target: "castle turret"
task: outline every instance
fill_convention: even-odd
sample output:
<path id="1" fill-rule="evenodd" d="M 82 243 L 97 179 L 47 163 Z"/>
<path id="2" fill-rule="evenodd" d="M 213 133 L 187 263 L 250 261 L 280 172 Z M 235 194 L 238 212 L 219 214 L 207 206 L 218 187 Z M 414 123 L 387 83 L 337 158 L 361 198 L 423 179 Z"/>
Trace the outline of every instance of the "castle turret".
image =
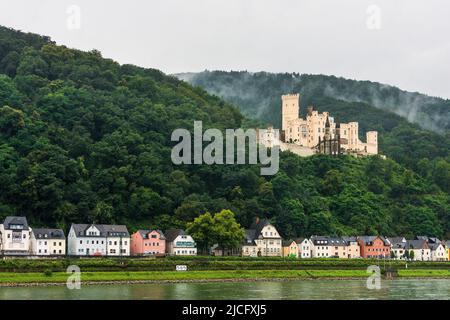
<path id="1" fill-rule="evenodd" d="M 289 120 L 290 121 L 299 118 L 299 113 L 300 109 L 299 105 L 300 95 L 298 94 L 288 94 L 286 95 L 282 95 L 282 106 L 281 110 L 282 118 L 282 123 L 281 130 L 283 131 L 287 130 Z"/>
<path id="2" fill-rule="evenodd" d="M 378 146 L 377 131 L 369 131 L 366 133 L 367 149 L 367 153 L 370 154 L 378 154 Z"/>

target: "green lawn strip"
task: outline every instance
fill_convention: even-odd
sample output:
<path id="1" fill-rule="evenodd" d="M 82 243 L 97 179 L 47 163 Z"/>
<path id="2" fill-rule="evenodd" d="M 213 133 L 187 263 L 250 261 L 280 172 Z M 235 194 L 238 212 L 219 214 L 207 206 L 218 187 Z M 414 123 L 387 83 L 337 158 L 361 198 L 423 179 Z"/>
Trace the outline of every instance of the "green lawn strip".
<path id="1" fill-rule="evenodd" d="M 129 272 L 125 271 L 113 272 L 81 272 L 81 281 L 129 281 L 152 280 L 156 281 L 173 280 L 198 280 L 221 279 L 260 279 L 283 278 L 355 278 L 359 277 L 363 278 L 369 275 L 365 270 L 216 270 L 212 271 L 189 271 L 185 272 L 167 271 L 135 271 Z M 55 272 L 50 275 L 46 275 L 42 273 L 0 273 L 0 283 L 41 283 L 66 282 L 69 275 L 63 272 Z M 429 270 L 415 269 L 413 270 L 399 270 L 399 277 L 445 277 L 450 278 L 450 270 Z"/>
<path id="2" fill-rule="evenodd" d="M 215 271 L 189 271 L 185 272 L 167 271 L 153 271 L 147 272 L 143 271 L 131 272 L 82 272 L 81 277 L 81 281 L 111 281 L 164 280 L 196 280 L 219 279 L 250 279 L 273 278 L 300 278 L 323 277 L 364 277 L 368 274 L 362 270 L 267 270 L 217 270 Z M 68 274 L 60 272 L 56 272 L 51 275 L 45 275 L 42 273 L 0 273 L 0 283 L 19 283 L 42 282 L 66 282 Z"/>
<path id="3" fill-rule="evenodd" d="M 450 278 L 450 269 L 443 270 L 425 269 L 404 269 L 402 270 L 398 270 L 398 275 L 401 277 L 443 277 Z"/>

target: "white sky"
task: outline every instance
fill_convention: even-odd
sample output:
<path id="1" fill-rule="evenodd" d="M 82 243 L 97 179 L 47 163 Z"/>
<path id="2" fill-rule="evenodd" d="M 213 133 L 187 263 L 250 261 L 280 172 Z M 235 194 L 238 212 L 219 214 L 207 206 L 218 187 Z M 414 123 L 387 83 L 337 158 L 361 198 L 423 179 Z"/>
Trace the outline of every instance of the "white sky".
<path id="1" fill-rule="evenodd" d="M 131 63 L 142 66 L 156 68 L 168 73 L 209 70 L 236 70 L 330 74 L 354 79 L 375 81 L 395 85 L 405 90 L 414 91 L 450 98 L 450 1 L 445 0 L 218 0 L 29 0 L 0 0 L 0 25 L 51 36 L 57 43 L 84 50 L 99 49 L 103 55 L 123 63 Z M 77 21 L 66 11 L 72 4 L 80 7 L 80 29 L 71 30 L 67 27 L 68 21 Z M 376 5 L 380 10 L 380 29 L 368 29 L 367 20 L 373 22 L 373 11 L 367 12 L 370 5 Z"/>

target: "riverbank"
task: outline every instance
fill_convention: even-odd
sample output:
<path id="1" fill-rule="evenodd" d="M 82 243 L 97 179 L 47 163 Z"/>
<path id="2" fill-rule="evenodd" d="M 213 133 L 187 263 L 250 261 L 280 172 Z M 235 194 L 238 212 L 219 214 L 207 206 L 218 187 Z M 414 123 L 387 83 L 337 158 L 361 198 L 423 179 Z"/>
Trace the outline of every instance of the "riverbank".
<path id="1" fill-rule="evenodd" d="M 356 279 L 367 278 L 369 274 L 364 270 L 216 270 L 214 271 L 188 271 L 184 272 L 168 271 L 157 271 L 107 272 L 82 272 L 80 277 L 83 285 L 98 284 L 121 284 L 144 283 L 163 283 L 186 282 L 231 282 L 254 281 L 279 281 L 317 279 L 331 279 L 335 280 L 346 279 Z M 39 273 L 11 273 L 0 273 L 0 287 L 29 286 L 40 286 L 65 285 L 69 275 L 63 272 L 57 272 L 49 274 Z M 450 270 L 398 270 L 398 278 L 429 278 L 450 279 Z"/>

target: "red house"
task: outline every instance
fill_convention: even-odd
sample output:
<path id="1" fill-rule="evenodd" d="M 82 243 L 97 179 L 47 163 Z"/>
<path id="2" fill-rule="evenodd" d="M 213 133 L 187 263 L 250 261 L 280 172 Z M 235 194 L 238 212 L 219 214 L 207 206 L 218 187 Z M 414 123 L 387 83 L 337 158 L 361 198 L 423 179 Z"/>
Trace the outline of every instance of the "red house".
<path id="1" fill-rule="evenodd" d="M 361 236 L 357 238 L 360 249 L 361 257 L 366 258 L 389 258 L 391 249 L 390 244 L 386 238 L 378 236 Z"/>
<path id="2" fill-rule="evenodd" d="M 164 255 L 166 247 L 166 240 L 164 235 L 162 231 L 158 230 L 139 230 L 131 235 L 131 246 L 130 250 L 132 255 Z"/>

